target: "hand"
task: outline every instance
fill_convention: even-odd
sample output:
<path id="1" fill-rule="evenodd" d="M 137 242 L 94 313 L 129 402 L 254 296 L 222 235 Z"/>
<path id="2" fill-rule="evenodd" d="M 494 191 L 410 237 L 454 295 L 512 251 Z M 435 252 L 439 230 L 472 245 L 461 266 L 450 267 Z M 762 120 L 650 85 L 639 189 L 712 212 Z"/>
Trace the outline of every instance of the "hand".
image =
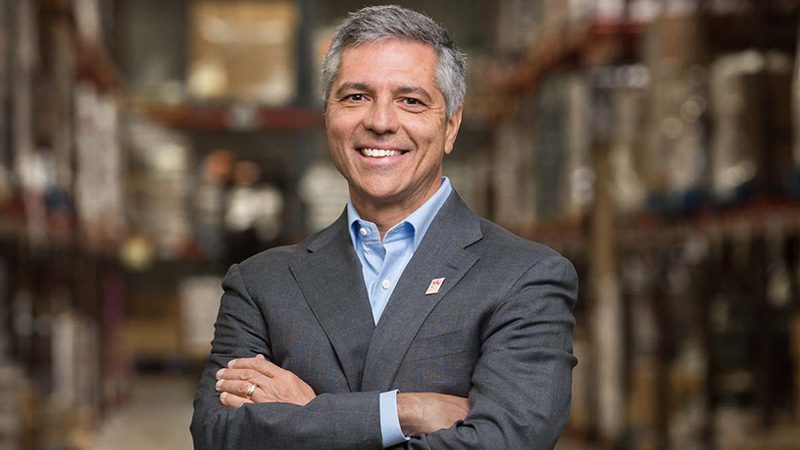
<path id="1" fill-rule="evenodd" d="M 283 369 L 269 361 L 262 354 L 252 358 L 244 358 L 231 360 L 228 364 L 228 368 L 219 370 L 216 375 L 216 391 L 221 392 L 220 401 L 223 405 L 237 408 L 248 403 L 289 403 L 303 406 L 315 398 L 316 394 L 310 386 L 290 371 Z M 250 397 L 246 396 L 247 389 L 252 383 L 257 386 Z"/>
<path id="2" fill-rule="evenodd" d="M 401 428 L 404 434 L 408 436 L 431 433 L 441 429 L 449 428 L 458 421 L 464 420 L 470 409 L 469 399 L 457 396 L 435 393 L 399 393 L 397 397 L 398 413 Z"/>

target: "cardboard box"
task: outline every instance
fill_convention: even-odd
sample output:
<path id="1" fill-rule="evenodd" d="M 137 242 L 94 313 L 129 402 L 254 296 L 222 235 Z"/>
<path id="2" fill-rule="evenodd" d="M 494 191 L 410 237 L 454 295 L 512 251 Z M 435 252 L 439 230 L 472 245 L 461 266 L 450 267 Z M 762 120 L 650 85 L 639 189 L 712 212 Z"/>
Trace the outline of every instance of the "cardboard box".
<path id="1" fill-rule="evenodd" d="M 202 1 L 193 3 L 191 10 L 189 92 L 194 96 L 205 99 L 251 101 L 272 105 L 286 104 L 292 100 L 296 91 L 296 78 L 295 38 L 298 15 L 293 1 L 245 2 Z"/>

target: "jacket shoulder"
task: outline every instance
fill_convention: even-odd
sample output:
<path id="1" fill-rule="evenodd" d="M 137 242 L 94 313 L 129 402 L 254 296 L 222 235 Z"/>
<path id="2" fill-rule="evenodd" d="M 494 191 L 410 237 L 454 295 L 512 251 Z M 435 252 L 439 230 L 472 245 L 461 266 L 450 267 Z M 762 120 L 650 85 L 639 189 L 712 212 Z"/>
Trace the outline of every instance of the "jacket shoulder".
<path id="1" fill-rule="evenodd" d="M 487 252 L 501 256 L 506 259 L 526 261 L 530 262 L 532 258 L 536 260 L 553 258 L 558 259 L 564 258 L 558 252 L 547 246 L 541 243 L 526 239 L 516 235 L 502 227 L 486 219 L 481 218 L 481 231 L 483 236 L 482 241 L 484 247 Z"/>
<path id="2" fill-rule="evenodd" d="M 300 244 L 280 246 L 267 249 L 253 255 L 238 263 L 240 269 L 244 270 L 252 268 L 261 268 L 279 263 L 285 263 L 290 257 L 294 253 L 298 250 Z"/>
<path id="3" fill-rule="evenodd" d="M 480 251 L 482 259 L 487 266 L 495 268 L 500 267 L 505 274 L 512 278 L 520 277 L 525 273 L 530 273 L 534 277 L 550 280 L 556 280 L 573 290 L 577 289 L 578 283 L 577 271 L 572 263 L 566 258 L 551 248 L 543 244 L 520 237 L 501 227 L 485 219 L 481 219 L 481 224 L 483 239 L 475 245 L 482 244 Z"/>

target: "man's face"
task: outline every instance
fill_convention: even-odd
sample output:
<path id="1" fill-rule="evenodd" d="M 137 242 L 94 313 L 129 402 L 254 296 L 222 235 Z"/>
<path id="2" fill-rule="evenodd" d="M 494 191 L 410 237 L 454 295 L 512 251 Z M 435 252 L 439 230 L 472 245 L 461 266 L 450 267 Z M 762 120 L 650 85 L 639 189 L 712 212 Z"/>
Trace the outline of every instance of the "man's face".
<path id="1" fill-rule="evenodd" d="M 405 40 L 390 39 L 345 49 L 342 54 L 338 77 L 334 80 L 327 103 L 326 122 L 329 148 L 333 162 L 348 182 L 351 196 L 356 206 L 397 206 L 409 209 L 409 213 L 421 205 L 440 185 L 442 158 L 451 152 L 461 120 L 460 109 L 447 121 L 445 99 L 434 81 L 438 58 L 432 48 L 424 44 Z"/>

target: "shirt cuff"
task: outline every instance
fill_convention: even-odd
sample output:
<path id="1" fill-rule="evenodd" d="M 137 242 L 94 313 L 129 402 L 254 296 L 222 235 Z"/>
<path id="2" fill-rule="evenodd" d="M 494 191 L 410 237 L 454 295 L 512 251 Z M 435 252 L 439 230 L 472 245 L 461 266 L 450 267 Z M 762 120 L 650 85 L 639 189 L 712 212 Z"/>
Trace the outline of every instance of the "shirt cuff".
<path id="1" fill-rule="evenodd" d="M 380 393 L 379 401 L 381 433 L 384 448 L 386 448 L 410 440 L 403 433 L 400 426 L 397 405 L 397 401 L 396 397 L 398 390 L 391 391 Z"/>

